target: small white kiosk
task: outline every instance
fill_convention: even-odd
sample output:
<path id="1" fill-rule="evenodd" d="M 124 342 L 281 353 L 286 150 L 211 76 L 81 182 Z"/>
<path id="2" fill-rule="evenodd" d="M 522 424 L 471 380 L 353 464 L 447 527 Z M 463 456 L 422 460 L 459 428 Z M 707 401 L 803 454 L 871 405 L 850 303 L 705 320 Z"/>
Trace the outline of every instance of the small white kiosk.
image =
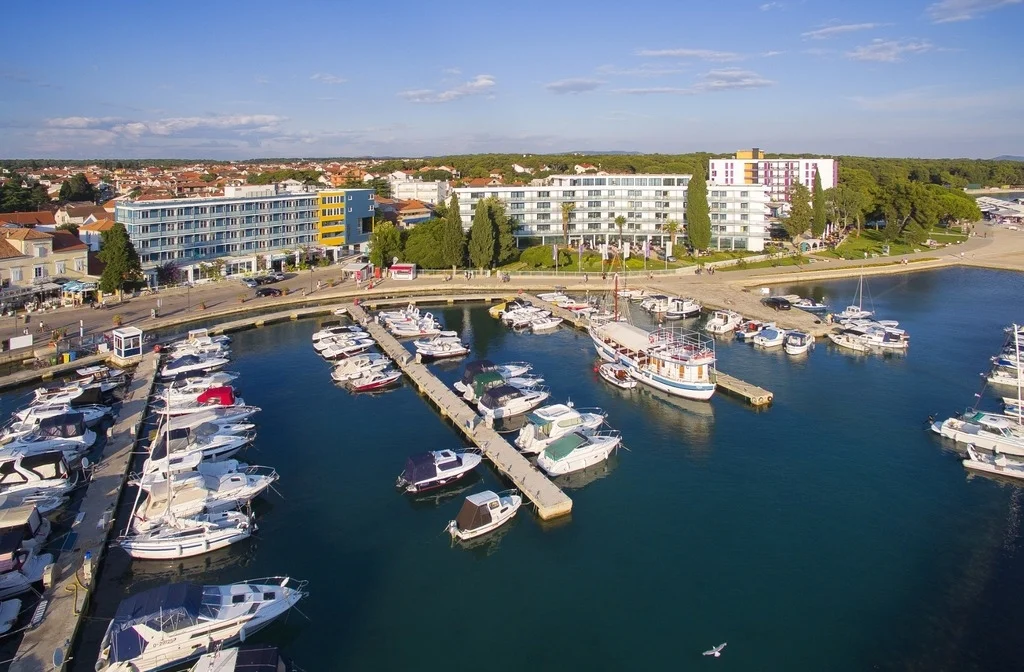
<path id="1" fill-rule="evenodd" d="M 114 329 L 112 333 L 113 341 L 113 358 L 116 365 L 123 366 L 130 365 L 138 362 L 142 356 L 143 331 L 136 327 L 123 327 Z"/>

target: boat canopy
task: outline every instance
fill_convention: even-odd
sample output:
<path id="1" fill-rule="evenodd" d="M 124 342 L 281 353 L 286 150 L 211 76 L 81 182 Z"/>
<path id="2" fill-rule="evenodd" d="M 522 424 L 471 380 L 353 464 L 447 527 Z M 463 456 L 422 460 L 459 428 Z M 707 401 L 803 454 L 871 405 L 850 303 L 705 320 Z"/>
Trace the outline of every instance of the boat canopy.
<path id="1" fill-rule="evenodd" d="M 85 432 L 84 414 L 77 412 L 73 412 L 65 414 L 41 418 L 36 433 L 39 436 L 55 438 L 70 438 L 82 436 Z"/>
<path id="2" fill-rule="evenodd" d="M 500 386 L 489 389 L 482 396 L 480 401 L 485 407 L 493 409 L 502 407 L 515 398 L 522 397 L 523 393 L 518 389 L 509 385 L 500 385 Z"/>
<path id="3" fill-rule="evenodd" d="M 577 448 L 587 443 L 589 439 L 578 433 L 572 433 L 557 439 L 544 450 L 544 454 L 549 458 L 555 461 L 563 459 L 573 452 Z"/>
<path id="4" fill-rule="evenodd" d="M 405 468 L 401 475 L 402 479 L 411 484 L 417 483 L 434 478 L 437 474 L 434 454 L 429 452 L 415 454 L 409 457 L 406 462 Z"/>
<path id="5" fill-rule="evenodd" d="M 25 534 L 23 529 L 19 529 L 0 532 L 0 573 L 6 573 L 16 569 L 21 565 L 21 558 L 19 558 L 19 551 L 25 538 Z"/>
<path id="6" fill-rule="evenodd" d="M 169 368 L 178 368 L 184 366 L 195 365 L 200 363 L 201 361 L 199 357 L 195 355 L 185 355 L 172 360 L 168 365 Z"/>
<path id="7" fill-rule="evenodd" d="M 504 384 L 505 381 L 502 375 L 496 371 L 492 371 L 479 374 L 473 379 L 473 384 L 474 392 L 477 397 L 481 396 L 487 390 Z"/>
<path id="8" fill-rule="evenodd" d="M 235 404 L 235 398 L 233 388 L 229 386 L 212 387 L 200 394 L 197 400 L 199 404 L 214 406 L 231 406 Z"/>
<path id="9" fill-rule="evenodd" d="M 472 384 L 476 376 L 480 373 L 494 371 L 498 368 L 492 361 L 484 359 L 471 362 L 467 365 L 463 374 L 462 379 L 463 384 Z"/>
<path id="10" fill-rule="evenodd" d="M 147 643 L 133 627 L 142 624 L 159 632 L 170 632 L 193 625 L 200 616 L 213 616 L 209 613 L 204 613 L 203 601 L 204 587 L 192 584 L 170 584 L 145 591 L 125 599 L 120 604 L 111 623 L 111 662 L 128 661 L 141 655 Z"/>
<path id="11" fill-rule="evenodd" d="M 636 352 L 646 351 L 652 345 L 651 334 L 643 329 L 626 323 L 618 322 L 610 322 L 601 326 L 600 331 L 603 335 L 629 350 Z"/>
<path id="12" fill-rule="evenodd" d="M 80 394 L 69 402 L 72 407 L 77 406 L 98 404 L 102 404 L 102 388 L 98 385 L 83 388 Z"/>
<path id="13" fill-rule="evenodd" d="M 0 509 L 0 530 L 4 531 L 21 528 L 33 535 L 42 522 L 34 504 L 22 504 L 22 505 L 7 507 Z"/>
<path id="14" fill-rule="evenodd" d="M 489 504 L 498 500 L 497 495 L 490 490 L 467 497 L 456 518 L 456 526 L 462 530 L 473 530 L 489 524 L 492 520 L 489 508 Z"/>

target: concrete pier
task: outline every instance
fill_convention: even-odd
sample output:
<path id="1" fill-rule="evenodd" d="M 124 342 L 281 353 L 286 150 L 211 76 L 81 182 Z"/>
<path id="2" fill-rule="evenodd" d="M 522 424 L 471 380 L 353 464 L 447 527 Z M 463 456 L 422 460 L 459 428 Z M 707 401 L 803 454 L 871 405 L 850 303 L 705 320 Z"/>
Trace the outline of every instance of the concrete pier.
<path id="1" fill-rule="evenodd" d="M 54 668 L 54 650 L 61 649 L 66 659 L 80 623 L 88 607 L 88 600 L 104 559 L 119 497 L 128 475 L 128 468 L 158 369 L 159 355 L 149 352 L 137 367 L 123 399 L 119 415 L 105 446 L 102 456 L 95 467 L 71 534 L 75 535 L 73 550 L 59 554 L 55 562 L 55 581 L 42 597 L 46 604 L 43 619 L 38 626 L 26 632 L 15 658 L 10 667 L 11 672 L 51 672 L 65 667 Z M 91 553 L 91 573 L 83 567 L 85 552 Z M 91 661 L 78 661 L 76 667 L 91 667 Z"/>
<path id="2" fill-rule="evenodd" d="M 349 305 L 348 309 L 353 319 L 364 326 L 385 353 L 393 359 L 415 386 L 437 406 L 442 416 L 450 419 L 465 436 L 481 449 L 482 453 L 536 506 L 539 517 L 545 520 L 568 514 L 572 508 L 572 500 L 493 429 L 485 425 L 477 414 L 459 397 L 436 377 L 382 326 L 374 320 L 359 306 Z"/>

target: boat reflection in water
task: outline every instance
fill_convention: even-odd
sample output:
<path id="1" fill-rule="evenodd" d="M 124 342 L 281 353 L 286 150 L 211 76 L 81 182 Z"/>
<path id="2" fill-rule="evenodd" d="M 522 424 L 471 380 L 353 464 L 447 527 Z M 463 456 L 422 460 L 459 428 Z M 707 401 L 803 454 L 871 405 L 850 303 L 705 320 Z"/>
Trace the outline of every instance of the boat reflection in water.
<path id="1" fill-rule="evenodd" d="M 682 442 L 695 454 L 705 454 L 710 448 L 711 436 L 714 424 L 714 408 L 712 403 L 687 399 L 669 394 L 644 386 L 637 396 L 637 402 L 644 408 L 646 417 L 663 426 L 681 433 Z"/>
<path id="2" fill-rule="evenodd" d="M 616 468 L 618 461 L 618 452 L 625 448 L 620 444 L 607 460 L 583 469 L 551 478 L 552 483 L 560 488 L 569 490 L 582 488 L 609 475 Z"/>
<path id="3" fill-rule="evenodd" d="M 479 489 L 482 477 L 474 470 L 461 479 L 457 481 L 449 487 L 445 487 L 420 493 L 408 493 L 405 498 L 414 509 L 433 509 L 450 500 L 471 494 L 475 489 Z"/>
<path id="4" fill-rule="evenodd" d="M 257 536 L 229 547 L 200 556 L 176 561 L 133 562 L 121 580 L 122 584 L 131 587 L 132 592 L 168 583 L 198 581 L 206 581 L 211 575 L 225 570 L 250 566 L 255 557 L 257 549 Z"/>
<path id="5" fill-rule="evenodd" d="M 451 545 L 455 549 L 471 551 L 475 555 L 482 557 L 490 556 L 498 551 L 501 542 L 511 529 L 515 527 L 517 523 L 515 518 L 514 518 L 492 532 L 486 534 L 475 538 L 463 541 L 452 537 Z"/>

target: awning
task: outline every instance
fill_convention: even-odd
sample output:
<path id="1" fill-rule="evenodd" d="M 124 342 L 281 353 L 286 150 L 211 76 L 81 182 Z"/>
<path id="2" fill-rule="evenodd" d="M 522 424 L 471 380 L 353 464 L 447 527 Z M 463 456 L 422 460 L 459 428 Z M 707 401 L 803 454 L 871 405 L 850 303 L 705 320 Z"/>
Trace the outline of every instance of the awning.
<path id="1" fill-rule="evenodd" d="M 366 262 L 352 262 L 345 264 L 342 268 L 342 272 L 356 272 L 365 270 L 370 267 L 370 264 Z"/>

